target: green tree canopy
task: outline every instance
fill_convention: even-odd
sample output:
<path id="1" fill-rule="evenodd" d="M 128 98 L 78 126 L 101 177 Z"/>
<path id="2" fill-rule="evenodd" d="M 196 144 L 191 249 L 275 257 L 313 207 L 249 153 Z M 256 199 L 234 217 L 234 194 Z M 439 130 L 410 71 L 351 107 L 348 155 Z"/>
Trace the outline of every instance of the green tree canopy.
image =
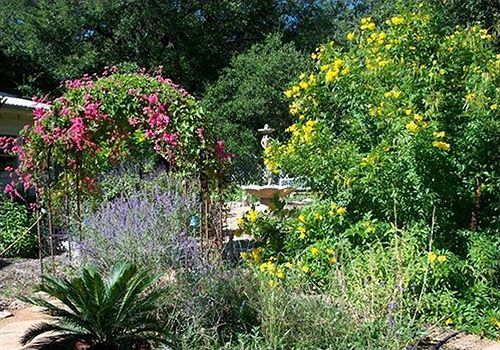
<path id="1" fill-rule="evenodd" d="M 264 42 L 255 45 L 246 52 L 234 58 L 228 68 L 223 71 L 219 80 L 207 89 L 204 100 L 204 107 L 211 112 L 212 123 L 218 125 L 218 129 L 231 151 L 236 152 L 240 159 L 245 160 L 251 155 L 260 155 L 259 135 L 257 129 L 262 128 L 266 123 L 278 130 L 273 136 L 279 137 L 292 120 L 288 110 L 288 105 L 283 92 L 292 77 L 311 66 L 306 56 L 296 50 L 292 44 L 283 44 L 279 35 L 271 35 Z"/>

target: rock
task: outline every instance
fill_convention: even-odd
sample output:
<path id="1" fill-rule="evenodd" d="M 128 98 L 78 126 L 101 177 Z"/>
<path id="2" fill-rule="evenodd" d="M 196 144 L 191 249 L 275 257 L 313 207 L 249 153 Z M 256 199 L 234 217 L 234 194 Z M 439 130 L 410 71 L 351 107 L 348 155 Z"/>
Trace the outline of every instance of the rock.
<path id="1" fill-rule="evenodd" d="M 14 315 L 8 311 L 4 310 L 5 311 L 0 311 L 0 320 L 6 318 L 11 317 Z"/>

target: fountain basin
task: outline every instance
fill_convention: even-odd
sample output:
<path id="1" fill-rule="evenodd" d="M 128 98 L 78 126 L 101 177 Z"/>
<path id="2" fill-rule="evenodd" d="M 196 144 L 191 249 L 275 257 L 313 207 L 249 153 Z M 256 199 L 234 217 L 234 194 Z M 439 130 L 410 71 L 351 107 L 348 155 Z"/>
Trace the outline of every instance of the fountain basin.
<path id="1" fill-rule="evenodd" d="M 241 186 L 241 188 L 251 195 L 257 197 L 262 205 L 267 206 L 270 210 L 275 209 L 275 205 L 274 200 L 275 197 L 280 198 L 284 197 L 291 193 L 295 191 L 295 188 L 289 186 L 269 185 L 260 186 L 258 185 L 249 185 L 247 186 Z"/>

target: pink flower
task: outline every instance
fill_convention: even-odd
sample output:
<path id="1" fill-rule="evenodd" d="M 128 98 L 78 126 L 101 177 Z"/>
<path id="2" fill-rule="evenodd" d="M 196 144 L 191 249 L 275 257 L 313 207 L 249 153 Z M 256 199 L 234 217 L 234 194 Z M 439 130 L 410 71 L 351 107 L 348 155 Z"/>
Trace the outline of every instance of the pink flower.
<path id="1" fill-rule="evenodd" d="M 146 97 L 146 98 L 149 104 L 154 105 L 156 105 L 158 102 L 158 98 L 157 94 L 152 94 Z"/>
<path id="2" fill-rule="evenodd" d="M 100 106 L 99 103 L 88 103 L 84 108 L 84 113 L 87 119 L 88 118 L 90 120 L 97 120 L 99 117 L 100 112 L 99 109 Z"/>
<path id="3" fill-rule="evenodd" d="M 215 151 L 219 158 L 223 160 L 223 161 L 228 160 L 231 158 L 231 155 L 225 151 L 225 145 L 224 141 L 220 140 L 217 140 L 215 146 Z"/>
<path id="4" fill-rule="evenodd" d="M 200 127 L 195 130 L 195 133 L 200 140 L 200 141 L 204 142 L 205 141 L 204 132 L 204 128 L 203 128 Z"/>

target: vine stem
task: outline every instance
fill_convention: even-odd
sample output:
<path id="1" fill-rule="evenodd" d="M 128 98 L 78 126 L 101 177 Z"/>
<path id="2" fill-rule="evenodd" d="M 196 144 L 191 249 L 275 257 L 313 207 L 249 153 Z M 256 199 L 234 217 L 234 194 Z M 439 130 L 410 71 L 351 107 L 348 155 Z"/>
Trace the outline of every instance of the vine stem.
<path id="1" fill-rule="evenodd" d="M 421 289 L 413 317 L 412 318 L 412 322 L 413 324 L 415 320 L 420 308 L 423 296 L 424 293 L 427 285 L 427 279 L 429 268 L 430 262 L 428 258 L 426 260 L 426 268 L 424 272 L 423 282 L 422 289 Z M 433 236 L 435 224 L 435 214 L 436 208 L 434 205 L 432 214 L 431 227 L 429 239 L 427 256 L 432 250 Z"/>

